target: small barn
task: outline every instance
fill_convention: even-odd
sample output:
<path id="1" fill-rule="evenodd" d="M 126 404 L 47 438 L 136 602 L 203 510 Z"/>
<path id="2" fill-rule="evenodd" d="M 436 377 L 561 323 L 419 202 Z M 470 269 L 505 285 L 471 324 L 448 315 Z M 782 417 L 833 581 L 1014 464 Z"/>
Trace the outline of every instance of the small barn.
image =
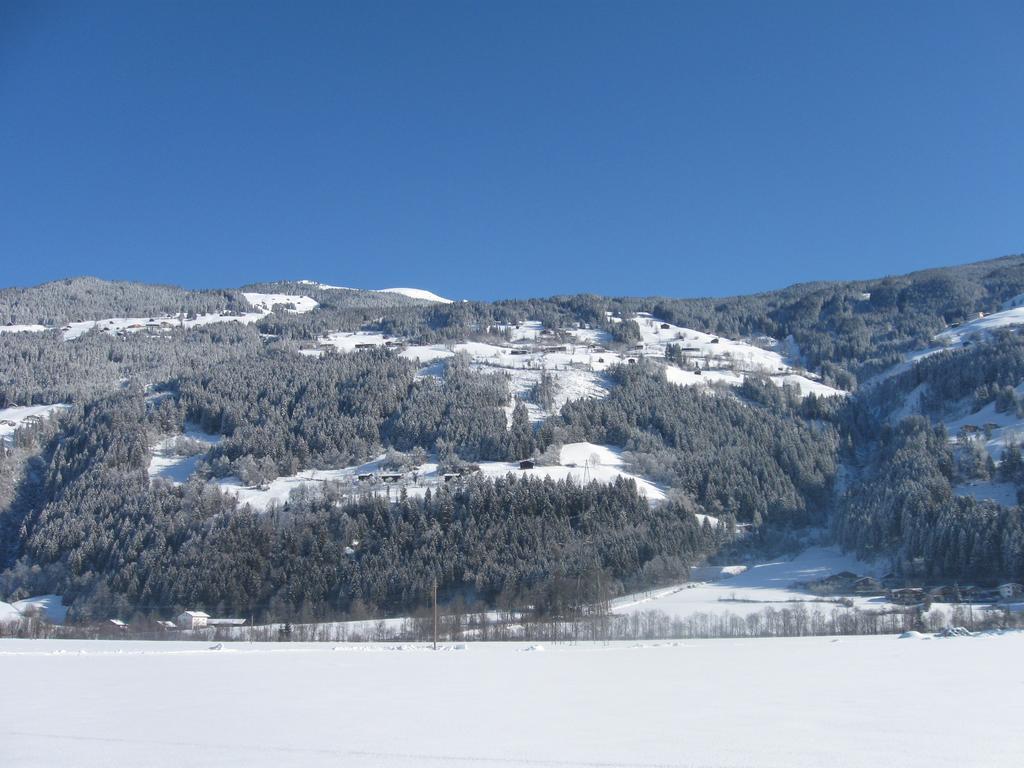
<path id="1" fill-rule="evenodd" d="M 207 623 L 210 618 L 209 614 L 202 611 L 193 611 L 184 611 L 175 618 L 175 624 L 182 629 L 194 630 L 206 627 Z"/>
<path id="2" fill-rule="evenodd" d="M 534 469 L 536 463 L 532 460 L 521 460 L 519 463 L 519 470 L 527 470 Z"/>

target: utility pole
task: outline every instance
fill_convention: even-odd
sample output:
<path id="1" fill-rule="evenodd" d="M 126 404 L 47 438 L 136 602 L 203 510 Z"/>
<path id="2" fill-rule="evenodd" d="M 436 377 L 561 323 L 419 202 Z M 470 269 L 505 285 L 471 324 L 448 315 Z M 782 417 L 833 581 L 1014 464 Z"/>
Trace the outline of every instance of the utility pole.
<path id="1" fill-rule="evenodd" d="M 433 584 L 432 594 L 433 606 L 433 650 L 437 651 L 437 635 L 438 623 L 437 600 L 437 582 L 435 577 Z"/>

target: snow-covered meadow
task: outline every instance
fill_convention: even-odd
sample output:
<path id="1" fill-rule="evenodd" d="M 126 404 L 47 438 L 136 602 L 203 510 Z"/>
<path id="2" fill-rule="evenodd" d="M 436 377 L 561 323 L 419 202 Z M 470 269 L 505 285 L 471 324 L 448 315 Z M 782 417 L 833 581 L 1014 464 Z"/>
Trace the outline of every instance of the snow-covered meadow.
<path id="1" fill-rule="evenodd" d="M 901 639 L 889 636 L 527 646 L 513 643 L 468 644 L 432 651 L 426 646 L 265 644 L 225 643 L 219 651 L 197 642 L 0 641 L 0 674 L 6 692 L 0 699 L 0 763 L 13 767 L 140 765 L 153 766 L 418 766 L 449 765 L 761 768 L 1017 766 L 1024 748 L 1018 725 L 1024 715 L 1024 633 L 993 636 Z"/>
<path id="2" fill-rule="evenodd" d="M 293 492 L 301 488 L 317 494 L 327 483 L 336 483 L 341 491 L 347 490 L 362 493 L 373 492 L 397 499 L 403 491 L 408 497 L 422 497 L 428 489 L 436 489 L 446 481 L 435 459 L 401 473 L 398 481 L 387 483 L 380 481 L 385 457 L 383 454 L 369 462 L 356 466 L 324 470 L 304 470 L 294 475 L 279 477 L 262 486 L 246 486 L 233 476 L 219 481 L 219 487 L 258 511 L 266 511 L 272 503 L 285 504 Z M 550 478 L 557 481 L 571 478 L 578 484 L 589 482 L 614 483 L 619 477 L 635 481 L 640 494 L 652 501 L 663 501 L 666 497 L 665 491 L 654 483 L 628 471 L 618 449 L 589 443 L 574 443 L 563 446 L 560 451 L 558 464 L 521 470 L 516 462 L 482 462 L 478 464 L 480 474 L 490 478 L 503 477 L 509 474 L 537 479 Z M 150 465 L 150 475 L 158 474 L 178 482 L 188 478 L 175 473 L 181 469 L 194 468 L 195 457 L 179 461 L 173 472 L 158 464 L 155 456 Z M 358 479 L 372 474 L 378 476 L 371 482 Z"/>

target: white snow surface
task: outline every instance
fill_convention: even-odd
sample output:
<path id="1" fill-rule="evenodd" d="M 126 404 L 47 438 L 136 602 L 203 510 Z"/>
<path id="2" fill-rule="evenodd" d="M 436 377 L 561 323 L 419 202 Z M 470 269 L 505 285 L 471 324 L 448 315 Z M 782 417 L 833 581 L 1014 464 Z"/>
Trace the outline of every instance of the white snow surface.
<path id="1" fill-rule="evenodd" d="M 836 605 L 830 602 L 809 602 L 820 599 L 811 593 L 794 588 L 794 583 L 814 581 L 842 571 L 850 571 L 862 576 L 879 576 L 885 566 L 861 562 L 854 556 L 840 552 L 836 547 L 809 547 L 794 558 L 779 558 L 770 562 L 753 565 L 731 577 L 707 582 L 686 582 L 656 590 L 624 596 L 612 602 L 612 612 L 626 614 L 658 609 L 673 617 L 686 617 L 697 613 L 718 614 L 729 612 L 738 615 L 760 612 L 769 606 L 778 609 L 795 605 L 792 601 L 805 601 L 805 607 L 830 612 Z M 855 597 L 852 602 L 860 608 L 888 606 L 883 598 Z"/>
<path id="2" fill-rule="evenodd" d="M 403 295 L 412 298 L 432 302 L 448 304 L 453 303 L 452 300 L 442 297 L 434 293 L 424 289 L 399 287 L 393 288 L 380 289 L 378 292 L 392 293 Z"/>
<path id="3" fill-rule="evenodd" d="M 378 289 L 371 289 L 372 292 L 380 292 L 400 294 L 410 298 L 426 301 L 449 304 L 454 303 L 453 300 L 445 298 L 425 289 L 402 287 Z M 326 284 L 310 280 L 298 280 L 300 284 L 313 286 L 322 290 L 363 290 L 348 287 Z"/>
<path id="4" fill-rule="evenodd" d="M 296 314 L 310 312 L 318 306 L 318 302 L 308 296 L 285 294 L 273 294 L 249 292 L 241 294 L 253 308 L 269 313 L 275 304 L 294 305 L 294 309 L 288 309 L 287 311 Z"/>
<path id="5" fill-rule="evenodd" d="M 932 355 L 948 350 L 961 349 L 973 343 L 986 343 L 992 340 L 992 331 L 1024 325 L 1024 306 L 1019 306 L 1023 294 L 1003 304 L 1006 309 L 947 328 L 934 336 L 936 344 L 930 347 L 908 353 L 904 361 L 895 365 L 866 381 L 864 385 L 874 384 L 911 369 L 915 363 Z"/>
<path id="6" fill-rule="evenodd" d="M 35 324 L 11 324 L 7 325 L 0 325 L 0 333 L 38 332 L 42 332 L 48 330 L 46 326 Z"/>
<path id="7" fill-rule="evenodd" d="M 133 332 L 147 329 L 157 331 L 164 327 L 179 327 L 188 328 L 222 322 L 237 322 L 248 324 L 256 322 L 266 316 L 267 312 L 260 311 L 234 315 L 215 313 L 200 315 L 192 319 L 173 316 L 121 317 L 68 323 L 63 328 L 63 340 L 68 341 L 76 339 L 94 329 L 113 334 L 120 332 Z"/>
<path id="8" fill-rule="evenodd" d="M 1002 311 L 968 321 L 956 327 L 949 327 L 935 336 L 936 340 L 950 344 L 956 344 L 980 337 L 984 338 L 993 330 L 1024 324 L 1024 306 L 1014 306 Z"/>
<path id="9" fill-rule="evenodd" d="M 199 462 L 206 457 L 206 452 L 201 452 L 191 456 L 180 456 L 173 451 L 174 443 L 180 435 L 172 435 L 161 440 L 151 448 L 151 456 L 148 468 L 148 473 L 151 478 L 160 477 L 170 480 L 176 484 L 186 482 L 194 472 Z M 218 443 L 222 440 L 222 435 L 211 435 L 204 432 L 195 425 L 187 425 L 183 436 L 191 439 L 210 447 Z"/>
<path id="10" fill-rule="evenodd" d="M 32 417 L 48 418 L 61 410 L 71 407 L 66 404 L 52 404 L 50 405 L 20 406 L 13 406 L 8 408 L 0 409 L 0 444 L 10 444 L 13 440 L 13 436 L 16 430 L 24 425 L 26 421 Z"/>
<path id="11" fill-rule="evenodd" d="M 0 622 L 20 620 L 28 609 L 35 609 L 49 622 L 55 624 L 61 624 L 65 621 L 68 609 L 63 605 L 63 600 L 61 596 L 51 594 L 32 597 L 10 603 L 0 601 Z"/>
<path id="12" fill-rule="evenodd" d="M 1011 507 L 1017 506 L 1017 493 L 1016 486 L 1010 482 L 995 482 L 973 481 L 954 486 L 953 490 L 956 495 L 969 496 L 978 500 L 991 500 L 1004 506 Z"/>
<path id="13" fill-rule="evenodd" d="M 543 653 L 523 653 L 527 643 L 465 643 L 432 652 L 422 645 L 267 645 L 224 642 L 218 651 L 200 642 L 0 640 L 0 678 L 9 694 L 0 698 L 0 753 L 4 766 L 100 768 L 115 764 L 168 768 L 203 766 L 391 768 L 464 765 L 516 768 L 794 768 L 899 766 L 903 768 L 1009 768 L 1020 764 L 1024 698 L 1020 694 L 1024 633 L 904 641 L 891 636 L 558 645 L 545 643 Z"/>
<path id="14" fill-rule="evenodd" d="M 279 477 L 262 487 L 244 486 L 238 478 L 231 477 L 220 480 L 218 484 L 221 490 L 235 495 L 241 504 L 248 504 L 256 511 L 266 511 L 272 503 L 284 504 L 293 492 L 301 488 L 317 492 L 324 488 L 325 483 L 333 482 L 359 493 L 372 492 L 398 499 L 402 490 L 410 497 L 422 497 L 428 489 L 435 489 L 445 481 L 435 460 L 430 461 L 404 473 L 401 482 L 388 484 L 378 482 L 370 485 L 359 483 L 357 476 L 382 472 L 383 454 L 362 465 L 333 469 L 306 469 L 294 475 Z M 639 493 L 651 501 L 663 501 L 666 497 L 665 491 L 653 482 L 628 472 L 617 448 L 584 442 L 565 445 L 561 449 L 559 466 L 536 466 L 532 469 L 520 470 L 517 462 L 479 462 L 480 472 L 485 477 L 503 477 L 508 474 L 538 478 L 550 478 L 556 481 L 570 478 L 579 485 L 588 482 L 614 483 L 618 478 L 635 480 Z"/>

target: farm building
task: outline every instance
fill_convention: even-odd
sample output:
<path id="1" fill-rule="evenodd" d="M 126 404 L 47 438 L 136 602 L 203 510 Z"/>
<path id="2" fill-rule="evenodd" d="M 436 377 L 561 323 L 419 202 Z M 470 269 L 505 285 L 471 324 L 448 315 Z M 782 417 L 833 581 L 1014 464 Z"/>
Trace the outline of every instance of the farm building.
<path id="1" fill-rule="evenodd" d="M 901 588 L 899 589 L 893 589 L 889 591 L 888 596 L 891 602 L 903 605 L 914 605 L 923 602 L 925 598 L 925 591 L 921 588 Z"/>
<path id="2" fill-rule="evenodd" d="M 519 462 L 519 470 L 525 470 L 534 469 L 535 464 L 533 460 L 523 460 Z"/>
<path id="3" fill-rule="evenodd" d="M 206 627 L 207 623 L 210 618 L 209 614 L 202 611 L 184 611 L 175 618 L 175 624 L 182 629 L 200 629 Z"/>
<path id="4" fill-rule="evenodd" d="M 872 577 L 863 577 L 853 582 L 853 589 L 856 594 L 861 595 L 868 595 L 883 594 L 884 590 L 880 581 Z"/>

